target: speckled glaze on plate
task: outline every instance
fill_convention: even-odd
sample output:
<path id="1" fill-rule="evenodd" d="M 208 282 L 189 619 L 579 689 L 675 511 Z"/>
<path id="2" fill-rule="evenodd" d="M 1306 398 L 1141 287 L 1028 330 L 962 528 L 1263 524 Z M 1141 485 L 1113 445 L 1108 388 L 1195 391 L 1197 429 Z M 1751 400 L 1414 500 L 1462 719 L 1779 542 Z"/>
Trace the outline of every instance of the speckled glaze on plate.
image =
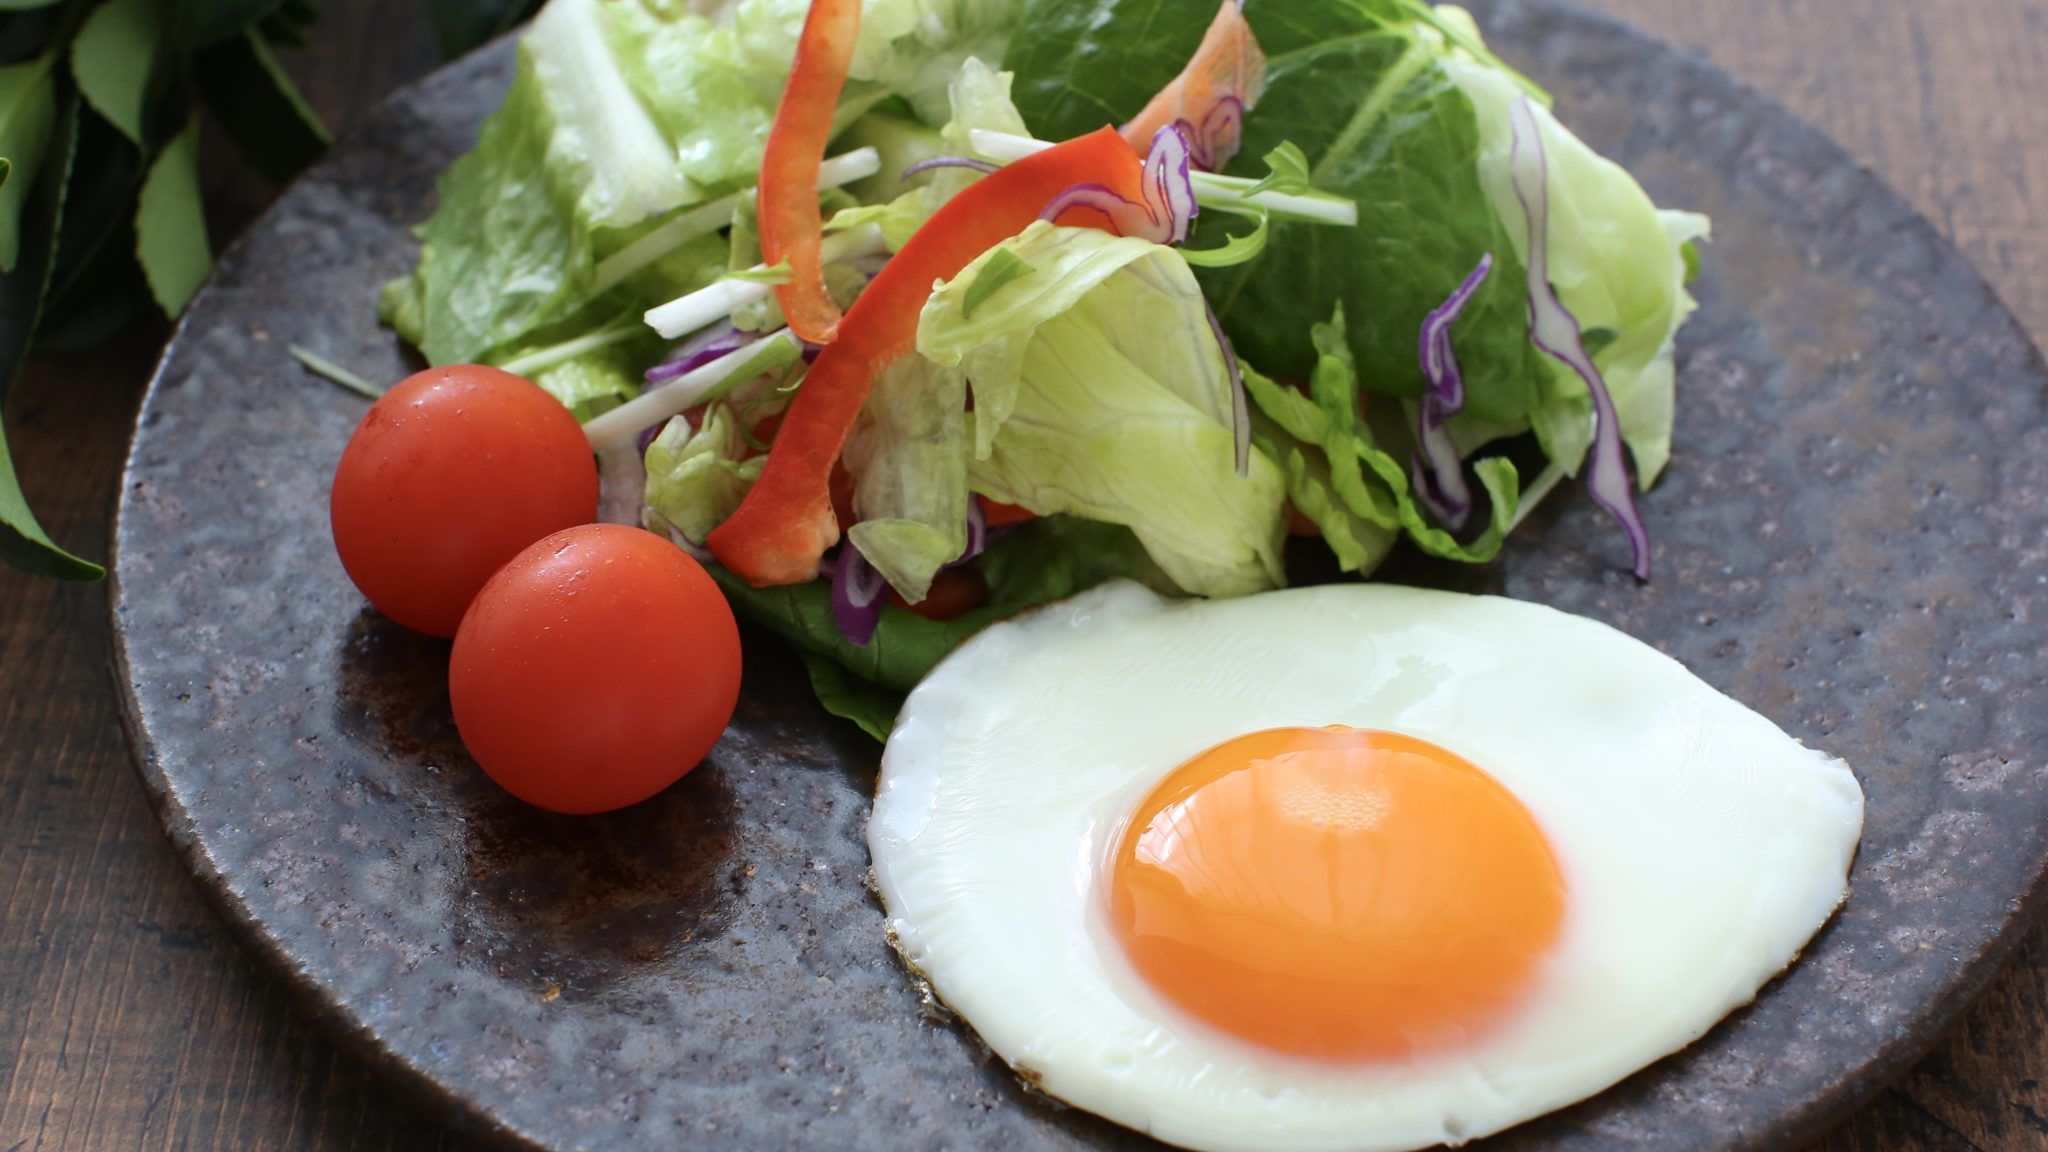
<path id="1" fill-rule="evenodd" d="M 444 644 L 408 635 L 366 609 L 333 558 L 326 528 L 327 479 L 364 401 L 300 373 L 285 346 L 304 343 L 373 377 L 398 378 L 409 364 L 370 313 L 378 284 L 407 268 L 438 170 L 465 146 L 509 79 L 510 51 L 502 44 L 407 90 L 293 190 L 225 259 L 174 338 L 140 417 L 119 510 L 115 596 L 119 678 L 140 768 L 171 835 L 225 914 L 339 1031 L 469 1129 L 533 1148 L 1140 1148 L 1147 1139 L 1030 1094 L 961 1027 L 934 1016 L 884 943 L 862 836 L 877 750 L 811 703 L 799 666 L 772 641 L 752 635 L 740 715 L 707 764 L 657 800 L 605 818 L 552 818 L 499 793 L 466 759 L 447 715 Z M 1697 1044 L 1590 1101 L 1484 1143 L 1488 1150 L 1787 1149 L 1813 1137 L 1922 1052 L 1994 970 L 2030 914 L 2048 852 L 2048 587 L 2048 372 L 1992 292 L 1931 227 L 1827 140 L 1714 70 L 1610 22 L 1539 0 L 1475 4 L 1496 46 L 1556 94 L 1567 124 L 1637 173 L 1661 202 L 1711 212 L 1718 226 L 1680 357 L 1681 404 L 1673 465 L 1643 509 L 1658 543 L 1658 579 L 1644 588 L 1625 577 L 1625 541 L 1582 496 L 1554 499 L 1489 570 L 1398 563 L 1392 577 L 1533 599 L 1609 622 L 1677 656 L 1717 687 L 1856 766 L 1870 801 L 1849 903 L 1790 973 Z"/>

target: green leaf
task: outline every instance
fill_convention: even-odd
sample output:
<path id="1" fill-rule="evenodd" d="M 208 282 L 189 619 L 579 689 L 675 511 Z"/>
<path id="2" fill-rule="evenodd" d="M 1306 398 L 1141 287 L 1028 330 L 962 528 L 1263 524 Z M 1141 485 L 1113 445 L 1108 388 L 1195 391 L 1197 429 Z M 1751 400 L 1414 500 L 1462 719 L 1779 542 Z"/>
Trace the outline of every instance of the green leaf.
<path id="1" fill-rule="evenodd" d="M 1346 336 L 1362 379 L 1373 392 L 1412 398 L 1425 386 L 1414 349 L 1422 320 L 1455 290 L 1484 253 L 1494 252 L 1497 270 L 1466 308 L 1455 332 L 1472 414 L 1503 423 L 1521 420 L 1534 408 L 1545 368 L 1529 341 L 1521 263 L 1481 179 L 1479 130 L 1472 105 L 1445 69 L 1447 42 L 1419 5 L 1393 0 L 1248 0 L 1244 12 L 1268 57 L 1268 87 L 1245 123 L 1239 169 L 1260 167 L 1251 157 L 1278 154 L 1275 165 L 1292 164 L 1283 144 L 1296 144 L 1314 188 L 1357 203 L 1359 225 L 1346 229 L 1275 220 L 1262 257 L 1230 268 L 1203 270 L 1202 284 L 1240 355 L 1274 373 L 1301 378 L 1314 366 L 1309 327 L 1341 301 L 1349 320 Z M 1127 119 L 1182 68 L 1214 13 L 1214 0 L 1031 0 L 1005 62 L 1015 73 L 1016 102 L 1036 135 L 1056 140 Z M 1214 246 L 1222 222 L 1205 213 L 1192 247 Z"/>
<path id="2" fill-rule="evenodd" d="M 1269 241 L 1269 213 L 1258 207 L 1244 208 L 1218 207 L 1210 210 L 1231 213 L 1253 221 L 1254 229 L 1247 233 L 1229 235 L 1220 246 L 1202 248 L 1184 247 L 1179 250 L 1186 262 L 1193 266 L 1205 268 L 1222 268 L 1242 264 L 1257 258 L 1265 249 Z"/>
<path id="3" fill-rule="evenodd" d="M 1330 543 L 1346 569 L 1375 565 L 1384 553 L 1386 531 L 1401 529 L 1426 553 L 1454 561 L 1485 564 L 1497 554 L 1519 502 L 1517 470 L 1504 457 L 1479 460 L 1473 468 L 1490 501 L 1488 526 L 1468 544 L 1429 520 L 1412 494 L 1407 464 L 1379 446 L 1370 428 L 1359 418 L 1359 380 L 1342 335 L 1344 317 L 1340 306 L 1331 322 L 1313 328 L 1311 341 L 1317 358 L 1307 395 L 1283 387 L 1246 364 L 1243 382 L 1259 416 L 1254 432 L 1263 433 L 1263 448 L 1282 463 L 1298 508 L 1332 533 Z"/>
<path id="4" fill-rule="evenodd" d="M 144 152 L 111 123 L 88 107 L 81 106 L 72 175 L 67 185 L 55 267 L 49 294 L 49 312 L 66 317 L 121 311 L 139 295 L 143 308 L 128 317 L 138 318 L 154 308 L 134 256 L 134 202 L 146 172 Z M 116 297 L 125 305 L 120 309 L 101 307 Z M 66 327 L 84 331 L 96 325 L 71 322 Z M 44 340 L 57 316 L 45 319 Z"/>
<path id="5" fill-rule="evenodd" d="M 1680 254 L 1684 268 L 1684 285 L 1689 286 L 1697 280 L 1701 272 L 1701 258 L 1696 240 L 1687 240 L 1680 247 Z"/>
<path id="6" fill-rule="evenodd" d="M 903 694 L 885 689 L 858 678 L 830 659 L 807 652 L 801 655 L 813 690 L 820 702 L 831 714 L 850 720 L 877 741 L 887 742 L 903 700 Z"/>
<path id="7" fill-rule="evenodd" d="M 961 311 L 962 319 L 969 319 L 980 305 L 1006 284 L 1031 273 L 1033 269 L 1022 261 L 1011 248 L 1001 247 L 991 253 L 965 291 Z"/>
<path id="8" fill-rule="evenodd" d="M 0 189 L 0 273 L 15 269 L 22 245 L 22 220 L 27 200 L 38 183 L 59 114 L 52 53 L 33 61 L 0 67 L 0 154 L 10 159 L 11 177 Z M 70 141 L 63 142 L 68 154 Z"/>
<path id="9" fill-rule="evenodd" d="M 1267 191 L 1296 195 L 1308 192 L 1311 186 L 1308 160 L 1299 146 L 1288 140 L 1281 143 L 1263 157 L 1269 173 L 1243 194 L 1248 197 Z"/>
<path id="10" fill-rule="evenodd" d="M 1253 443 L 1261 451 L 1278 462 L 1286 476 L 1289 497 L 1296 510 L 1317 525 L 1323 541 L 1335 555 L 1342 571 L 1370 575 L 1402 535 L 1398 527 L 1384 525 L 1356 515 L 1337 492 L 1327 458 L 1320 449 L 1293 439 L 1260 409 L 1253 409 Z"/>
<path id="11" fill-rule="evenodd" d="M 417 323 L 416 343 L 432 364 L 480 361 L 567 320 L 589 305 L 598 231 L 631 227 L 693 201 L 693 189 L 676 168 L 676 154 L 627 85 L 608 46 L 608 14 L 627 7 L 577 0 L 554 5 L 519 46 L 517 73 L 504 103 L 485 122 L 477 146 L 442 173 L 437 211 L 420 229 L 422 245 L 408 306 L 390 313 Z M 676 296 L 703 284 L 672 285 Z"/>
<path id="12" fill-rule="evenodd" d="M 199 124 L 196 115 L 181 133 L 164 148 L 150 168 L 139 197 L 136 211 L 137 253 L 155 300 L 168 316 L 176 317 L 211 269 L 211 255 L 202 208 L 198 166 Z"/>
<path id="13" fill-rule="evenodd" d="M 1232 435 L 1231 379 L 1194 276 L 1175 249 L 1094 229 L 1063 228 L 1041 220 L 995 248 L 933 291 L 920 317 L 917 349 L 926 359 L 963 372 L 973 385 L 974 450 L 968 473 L 972 490 L 1041 515 L 1066 514 L 1130 526 L 1181 589 L 1201 596 L 1238 596 L 1283 584 L 1284 478 L 1272 461 L 1254 453 L 1240 475 Z M 1008 249 L 1039 272 L 988 300 L 970 320 L 964 314 L 964 296 L 983 266 Z"/>
<path id="14" fill-rule="evenodd" d="M 1548 222 L 1548 274 L 1559 299 L 1583 329 L 1612 329 L 1616 339 L 1600 350 L 1600 367 L 1640 484 L 1647 489 L 1668 460 L 1675 407 L 1673 340 L 1696 304 L 1684 288 L 1683 244 L 1709 234 L 1711 222 L 1695 213 L 1660 210 L 1622 167 L 1594 152 L 1539 104 L 1529 108 L 1543 151 L 1552 212 Z M 1526 246 L 1527 217 L 1510 168 L 1515 141 L 1509 114 L 1523 97 L 1503 73 L 1458 57 L 1449 62 L 1453 78 L 1472 103 L 1480 129 L 1482 169 L 1489 194 L 1518 251 Z M 1547 361 L 1538 405 L 1527 417 L 1546 456 L 1568 474 L 1575 473 L 1591 444 L 1592 404 L 1585 384 L 1555 361 Z"/>
<path id="15" fill-rule="evenodd" d="M 21 365 L 40 318 L 42 302 L 54 262 L 55 239 L 70 171 L 77 126 L 76 100 L 70 100 L 57 113 L 49 134 L 54 146 L 42 160 L 37 179 L 18 209 L 23 228 L 19 262 L 0 279 L 0 399 Z M 32 573 L 73 580 L 95 580 L 104 576 L 104 568 L 65 551 L 50 539 L 27 505 L 4 442 L 0 438 L 0 560 Z"/>
<path id="16" fill-rule="evenodd" d="M 200 51 L 194 58 L 194 79 L 209 107 L 243 155 L 270 180 L 283 184 L 317 158 L 333 140 L 325 125 L 300 94 L 259 34 L 246 31 Z"/>
<path id="17" fill-rule="evenodd" d="M 14 12 L 35 10 L 50 7 L 62 1 L 60 0 L 0 0 L 0 11 Z"/>
<path id="18" fill-rule="evenodd" d="M 1014 74 L 1012 97 L 1033 134 L 1045 139 L 1062 139 L 1129 120 L 1145 107 L 1153 95 L 1187 65 L 1215 14 L 1216 4 L 1205 0 L 1156 0 L 1142 4 L 1122 0 L 1029 0 L 1004 57 L 1003 66 Z M 1299 0 L 1278 0 L 1308 7 Z"/>
<path id="19" fill-rule="evenodd" d="M 165 43 L 164 7 L 155 0 L 106 0 L 85 20 L 71 46 L 71 67 L 80 91 L 90 105 L 139 147 L 146 147 L 151 82 L 156 71 L 159 46 Z"/>
<path id="20" fill-rule="evenodd" d="M 570 409 L 580 424 L 639 395 L 645 382 L 643 374 L 646 365 L 658 358 L 663 346 L 651 331 L 642 326 L 624 339 L 521 373 Z"/>

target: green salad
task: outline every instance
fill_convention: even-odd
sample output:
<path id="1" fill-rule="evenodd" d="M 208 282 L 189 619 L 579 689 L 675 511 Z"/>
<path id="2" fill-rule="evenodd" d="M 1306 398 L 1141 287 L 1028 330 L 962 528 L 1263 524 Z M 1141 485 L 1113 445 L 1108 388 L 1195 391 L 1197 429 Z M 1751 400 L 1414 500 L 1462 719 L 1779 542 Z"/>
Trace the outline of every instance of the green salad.
<path id="1" fill-rule="evenodd" d="M 738 612 L 795 644 L 826 707 L 885 737 L 904 694 L 959 642 L 988 623 L 1120 576 L 1178 596 L 1235 597 L 1285 585 L 1288 535 L 1318 537 L 1342 570 L 1367 576 L 1401 543 L 1453 562 L 1489 562 L 1532 505 L 1566 478 L 1579 478 L 1625 533 L 1636 576 L 1649 578 L 1651 545 L 1634 501 L 1667 464 L 1674 407 L 1674 335 L 1695 305 L 1686 290 L 1707 219 L 1657 207 L 1633 178 L 1558 123 L 1543 92 L 1496 57 L 1463 9 L 1401 0 L 1127 0 L 552 0 L 523 37 L 512 87 L 471 151 L 447 169 L 412 272 L 384 289 L 380 315 L 434 364 L 486 363 L 529 378 L 574 412 L 600 459 L 602 518 L 656 530 L 704 561 Z"/>

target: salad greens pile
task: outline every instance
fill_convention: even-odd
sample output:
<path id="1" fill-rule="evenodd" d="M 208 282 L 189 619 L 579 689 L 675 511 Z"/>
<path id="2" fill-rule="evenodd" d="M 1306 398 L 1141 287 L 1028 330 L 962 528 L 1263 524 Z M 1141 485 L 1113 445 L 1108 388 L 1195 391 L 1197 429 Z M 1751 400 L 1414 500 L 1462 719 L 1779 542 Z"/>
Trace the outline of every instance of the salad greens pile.
<path id="1" fill-rule="evenodd" d="M 1632 178 L 1559 125 L 1540 91 L 1493 56 L 1463 10 L 1411 0 L 1246 0 L 1241 11 L 1263 54 L 1263 85 L 1229 93 L 1197 131 L 1184 120 L 1154 136 L 1143 204 L 1080 183 L 1068 194 L 1114 227 L 1032 223 L 932 285 L 915 326 L 915 350 L 882 365 L 841 454 L 834 494 L 844 538 L 810 581 L 759 588 L 712 564 L 735 608 L 798 646 L 825 705 L 883 737 L 901 698 L 946 652 L 987 623 L 1119 576 L 1180 595 L 1237 596 L 1283 585 L 1289 517 L 1312 525 L 1345 571 L 1369 574 L 1401 540 L 1452 561 L 1488 562 L 1531 503 L 1581 470 L 1648 565 L 1621 447 L 1646 490 L 1669 459 L 1675 333 L 1694 305 L 1685 287 L 1705 218 L 1658 209 Z M 748 497 L 807 378 L 802 343 L 786 332 L 774 289 L 792 274 L 762 261 L 753 187 L 808 6 L 801 0 L 551 0 L 523 41 L 513 88 L 472 151 L 447 170 L 414 272 L 386 287 L 380 313 L 434 362 L 483 361 L 525 374 L 575 410 L 599 448 L 608 509 L 697 551 Z M 820 181 L 827 291 L 847 307 L 946 204 L 1006 161 L 1138 116 L 1204 45 L 1217 0 L 867 0 Z M 1548 463 L 1526 478 L 1500 450 L 1505 440 L 1533 445 Z M 1226 164 L 1218 174 L 1190 172 L 1188 156 Z"/>

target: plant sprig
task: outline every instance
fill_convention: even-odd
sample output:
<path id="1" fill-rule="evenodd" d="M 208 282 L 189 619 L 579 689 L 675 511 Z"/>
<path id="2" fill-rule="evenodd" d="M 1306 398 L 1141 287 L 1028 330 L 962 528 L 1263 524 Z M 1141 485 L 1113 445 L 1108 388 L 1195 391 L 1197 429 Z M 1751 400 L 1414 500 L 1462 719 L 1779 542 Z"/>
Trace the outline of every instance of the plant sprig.
<path id="1" fill-rule="evenodd" d="M 54 350 L 96 343 L 154 311 L 175 319 L 211 269 L 213 248 L 205 226 L 199 167 L 202 109 L 257 171 L 281 184 L 316 159 L 330 142 L 329 132 L 289 79 L 274 50 L 305 45 L 319 15 L 314 0 L 0 0 L 0 402 L 31 348 Z M 105 569 L 50 540 L 25 501 L 4 438 L 0 438 L 0 560 L 32 572 L 67 579 L 98 580 Z M 509 28 L 535 6 L 535 0 L 427 0 L 443 55 L 452 57 Z"/>

